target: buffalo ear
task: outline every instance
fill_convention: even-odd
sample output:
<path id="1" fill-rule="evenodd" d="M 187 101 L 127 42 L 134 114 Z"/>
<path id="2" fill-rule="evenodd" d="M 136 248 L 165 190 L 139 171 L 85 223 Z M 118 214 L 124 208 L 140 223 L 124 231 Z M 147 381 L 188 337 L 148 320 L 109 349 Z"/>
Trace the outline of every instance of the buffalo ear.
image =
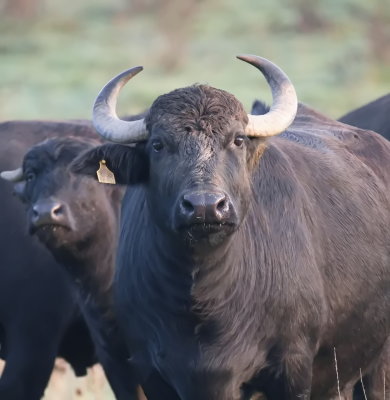
<path id="1" fill-rule="evenodd" d="M 250 170 L 254 170 L 258 165 L 261 158 L 265 149 L 266 149 L 266 139 L 264 138 L 250 138 L 250 140 L 247 149 L 247 163 Z"/>
<path id="2" fill-rule="evenodd" d="M 148 162 L 147 157 L 143 150 L 142 146 L 131 147 L 126 145 L 114 144 L 105 144 L 86 151 L 78 156 L 72 163 L 70 167 L 73 173 L 87 175 L 97 179 L 97 171 L 100 166 L 100 161 L 104 160 L 107 167 L 115 176 L 116 183 L 130 185 L 145 182 L 148 178 Z"/>

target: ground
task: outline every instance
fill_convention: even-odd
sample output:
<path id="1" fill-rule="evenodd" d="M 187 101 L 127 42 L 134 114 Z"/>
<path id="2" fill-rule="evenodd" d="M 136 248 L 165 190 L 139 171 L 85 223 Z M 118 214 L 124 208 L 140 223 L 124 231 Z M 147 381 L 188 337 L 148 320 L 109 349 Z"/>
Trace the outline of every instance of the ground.
<path id="1" fill-rule="evenodd" d="M 113 400 L 114 397 L 101 366 L 97 364 L 91 368 L 89 368 L 87 376 L 78 378 L 74 374 L 72 368 L 63 359 L 57 359 L 48 387 L 46 389 L 45 394 L 42 400 Z M 3 368 L 4 364 L 0 359 L 0 374 Z"/>

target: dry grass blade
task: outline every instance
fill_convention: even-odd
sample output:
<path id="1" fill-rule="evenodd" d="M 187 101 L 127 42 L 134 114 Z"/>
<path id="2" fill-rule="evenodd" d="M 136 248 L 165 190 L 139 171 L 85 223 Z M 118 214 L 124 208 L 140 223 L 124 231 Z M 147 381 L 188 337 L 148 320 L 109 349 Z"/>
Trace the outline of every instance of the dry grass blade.
<path id="1" fill-rule="evenodd" d="M 340 387 L 339 379 L 338 368 L 337 361 L 336 350 L 334 346 L 334 354 L 335 368 L 336 372 L 337 384 L 338 394 L 339 400 L 341 400 Z"/>
<path id="2" fill-rule="evenodd" d="M 386 375 L 384 369 L 383 371 L 383 388 L 384 400 L 386 400 Z"/>
<path id="3" fill-rule="evenodd" d="M 363 380 L 361 368 L 360 369 L 360 379 L 363 392 L 364 398 L 366 400 L 367 400 L 367 398 L 364 385 Z"/>

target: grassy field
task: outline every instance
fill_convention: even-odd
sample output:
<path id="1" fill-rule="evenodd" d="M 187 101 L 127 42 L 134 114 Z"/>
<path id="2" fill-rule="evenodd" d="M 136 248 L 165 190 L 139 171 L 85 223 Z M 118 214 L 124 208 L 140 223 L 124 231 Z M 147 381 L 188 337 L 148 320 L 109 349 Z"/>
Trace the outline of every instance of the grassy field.
<path id="1" fill-rule="evenodd" d="M 158 95 L 178 87 L 198 82 L 207 83 L 234 93 L 249 109 L 254 98 L 259 97 L 269 102 L 270 95 L 263 79 L 255 69 L 235 59 L 235 55 L 242 53 L 258 54 L 274 61 L 286 71 L 296 86 L 300 100 L 334 117 L 390 91 L 390 42 L 389 33 L 390 9 L 384 0 L 365 2 L 361 0 L 298 0 L 264 1 L 246 0 L 239 2 L 233 0 L 189 1 L 190 7 L 185 9 L 178 0 L 144 1 L 146 5 L 140 10 L 129 0 L 88 0 L 77 2 L 35 0 L 40 5 L 29 18 L 9 15 L 0 9 L 0 119 L 61 118 L 89 117 L 94 98 L 104 83 L 114 75 L 130 66 L 143 65 L 145 69 L 122 94 L 119 111 L 125 113 L 142 111 Z"/>

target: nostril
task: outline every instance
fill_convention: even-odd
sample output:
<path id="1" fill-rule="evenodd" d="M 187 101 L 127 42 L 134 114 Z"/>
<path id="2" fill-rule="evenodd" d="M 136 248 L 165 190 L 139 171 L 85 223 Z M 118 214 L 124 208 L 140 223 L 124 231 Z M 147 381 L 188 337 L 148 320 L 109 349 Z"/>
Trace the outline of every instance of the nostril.
<path id="1" fill-rule="evenodd" d="M 59 216 L 63 214 L 64 210 L 63 211 L 63 206 L 61 205 L 57 205 L 55 206 L 54 206 L 52 210 L 52 214 L 55 216 Z"/>
<path id="2" fill-rule="evenodd" d="M 225 210 L 227 203 L 226 199 L 225 198 L 221 200 L 217 203 L 217 209 L 218 211 L 222 211 Z"/>
<path id="3" fill-rule="evenodd" d="M 187 212 L 192 212 L 194 211 L 194 207 L 192 203 L 189 201 L 185 199 L 183 199 L 182 202 L 182 209 Z"/>

